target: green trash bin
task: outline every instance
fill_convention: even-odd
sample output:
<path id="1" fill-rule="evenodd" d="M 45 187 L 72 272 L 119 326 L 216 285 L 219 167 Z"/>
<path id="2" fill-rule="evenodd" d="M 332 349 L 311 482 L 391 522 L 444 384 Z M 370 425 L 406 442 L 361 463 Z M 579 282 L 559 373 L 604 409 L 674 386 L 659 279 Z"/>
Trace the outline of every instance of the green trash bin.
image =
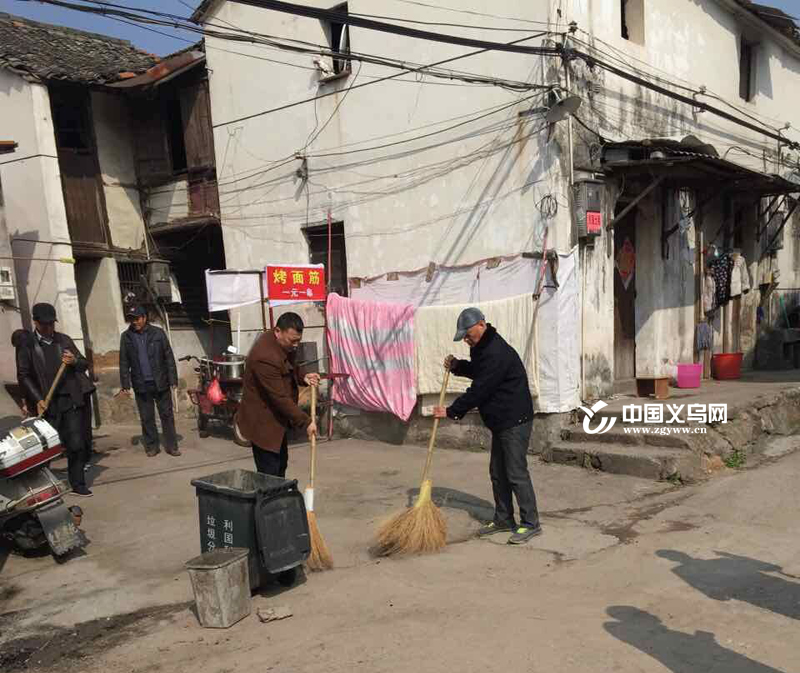
<path id="1" fill-rule="evenodd" d="M 201 551 L 205 552 L 227 547 L 242 547 L 250 550 L 249 567 L 251 588 L 255 589 L 277 579 L 288 586 L 294 582 L 297 568 L 305 562 L 310 554 L 310 541 L 307 517 L 303 496 L 298 490 L 296 480 L 289 480 L 239 469 L 216 473 L 190 481 L 196 489 L 198 503 Z"/>

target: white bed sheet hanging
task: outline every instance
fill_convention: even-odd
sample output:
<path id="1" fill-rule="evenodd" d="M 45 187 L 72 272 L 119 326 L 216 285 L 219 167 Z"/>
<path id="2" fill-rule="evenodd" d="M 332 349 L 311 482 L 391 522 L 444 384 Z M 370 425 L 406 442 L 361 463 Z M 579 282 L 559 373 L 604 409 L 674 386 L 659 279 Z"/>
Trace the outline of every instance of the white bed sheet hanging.
<path id="1" fill-rule="evenodd" d="M 558 290 L 554 284 L 548 267 L 538 309 L 538 397 L 534 398 L 535 411 L 546 413 L 563 413 L 580 406 L 580 285 L 577 246 L 568 253 L 559 254 Z M 503 260 L 495 269 L 488 269 L 486 261 L 473 267 L 437 270 L 431 283 L 426 282 L 426 272 L 398 275 L 398 280 L 390 281 L 385 276 L 351 289 L 353 298 L 391 303 L 409 303 L 415 306 L 458 304 L 468 305 L 473 303 L 510 298 L 517 295 L 535 292 L 541 260 L 517 257 Z M 422 415 L 430 414 L 436 402 L 436 395 L 422 395 L 421 406 Z"/>

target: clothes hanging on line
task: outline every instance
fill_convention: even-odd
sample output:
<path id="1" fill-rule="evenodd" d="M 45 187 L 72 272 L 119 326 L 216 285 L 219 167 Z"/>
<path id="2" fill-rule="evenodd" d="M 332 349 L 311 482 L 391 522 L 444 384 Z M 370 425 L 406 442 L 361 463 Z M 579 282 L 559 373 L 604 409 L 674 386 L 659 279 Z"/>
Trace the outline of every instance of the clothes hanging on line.
<path id="1" fill-rule="evenodd" d="M 734 256 L 734 266 L 732 272 L 731 281 L 730 296 L 735 297 L 749 293 L 751 286 L 749 272 L 745 258 L 740 254 Z"/>
<path id="2" fill-rule="evenodd" d="M 414 343 L 415 322 L 414 309 L 411 305 L 393 305 L 347 299 L 333 293 L 328 296 L 327 307 L 331 371 L 338 374 L 349 374 L 348 378 L 338 379 L 333 387 L 333 401 L 367 411 L 388 412 L 407 422 L 417 402 Z"/>
<path id="3" fill-rule="evenodd" d="M 698 351 L 711 350 L 712 346 L 713 332 L 710 324 L 706 322 L 702 322 L 697 325 L 696 332 L 696 347 Z"/>
<path id="4" fill-rule="evenodd" d="M 469 304 L 423 307 L 417 310 L 415 324 L 415 333 L 418 389 L 420 394 L 434 394 L 440 391 L 444 371 L 442 365 L 445 355 L 452 354 L 461 359 L 469 360 L 469 349 L 464 342 L 453 343 L 452 339 L 458 316 Z M 535 399 L 539 393 L 538 368 L 538 331 L 536 321 L 536 305 L 531 294 L 524 294 L 513 298 L 472 304 L 481 310 L 502 337 L 517 351 L 525 366 L 528 376 L 530 392 Z M 471 380 L 458 377 L 449 377 L 448 393 L 464 393 L 471 384 Z"/>
<path id="5" fill-rule="evenodd" d="M 702 289 L 703 312 L 707 315 L 713 312 L 716 307 L 716 283 L 712 274 L 708 272 L 704 274 Z"/>
<path id="6" fill-rule="evenodd" d="M 730 301 L 731 295 L 731 281 L 734 265 L 733 259 L 726 255 L 709 262 L 709 270 L 713 277 L 716 285 L 715 296 L 715 308 L 724 306 Z"/>

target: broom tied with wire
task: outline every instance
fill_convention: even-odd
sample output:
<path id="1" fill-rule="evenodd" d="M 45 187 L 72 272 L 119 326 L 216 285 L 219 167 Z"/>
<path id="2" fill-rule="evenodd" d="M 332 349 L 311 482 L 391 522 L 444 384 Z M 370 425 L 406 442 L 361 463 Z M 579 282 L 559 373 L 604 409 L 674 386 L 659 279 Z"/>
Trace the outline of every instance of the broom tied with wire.
<path id="1" fill-rule="evenodd" d="M 306 562 L 308 569 L 312 571 L 320 571 L 333 569 L 333 559 L 325 541 L 319 530 L 314 509 L 314 490 L 316 467 L 317 438 L 315 433 L 310 439 L 311 445 L 310 474 L 309 484 L 304 493 L 304 497 L 308 519 L 310 542 L 310 555 Z M 316 423 L 317 386 L 311 386 L 311 417 L 312 423 Z"/>
<path id="2" fill-rule="evenodd" d="M 432 500 L 432 482 L 430 475 L 434 447 L 440 419 L 435 417 L 428 448 L 419 494 L 413 506 L 395 515 L 381 526 L 377 534 L 376 542 L 372 549 L 372 553 L 377 556 L 386 556 L 436 552 L 445 547 L 447 529 L 445 520 L 440 510 Z M 444 406 L 450 371 L 446 367 L 439 399 L 439 407 Z"/>

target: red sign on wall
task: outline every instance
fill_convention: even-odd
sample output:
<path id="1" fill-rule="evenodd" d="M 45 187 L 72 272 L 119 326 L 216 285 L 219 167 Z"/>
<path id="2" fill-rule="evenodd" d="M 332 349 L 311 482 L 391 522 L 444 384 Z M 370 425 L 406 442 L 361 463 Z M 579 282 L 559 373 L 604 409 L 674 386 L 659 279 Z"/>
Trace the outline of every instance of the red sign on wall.
<path id="1" fill-rule="evenodd" d="M 326 301 L 326 287 L 324 265 L 276 265 L 266 267 L 267 297 L 272 304 L 283 303 Z"/>
<path id="2" fill-rule="evenodd" d="M 598 212 L 588 211 L 586 214 L 587 233 L 592 234 L 600 234 L 602 230 L 602 215 Z"/>

